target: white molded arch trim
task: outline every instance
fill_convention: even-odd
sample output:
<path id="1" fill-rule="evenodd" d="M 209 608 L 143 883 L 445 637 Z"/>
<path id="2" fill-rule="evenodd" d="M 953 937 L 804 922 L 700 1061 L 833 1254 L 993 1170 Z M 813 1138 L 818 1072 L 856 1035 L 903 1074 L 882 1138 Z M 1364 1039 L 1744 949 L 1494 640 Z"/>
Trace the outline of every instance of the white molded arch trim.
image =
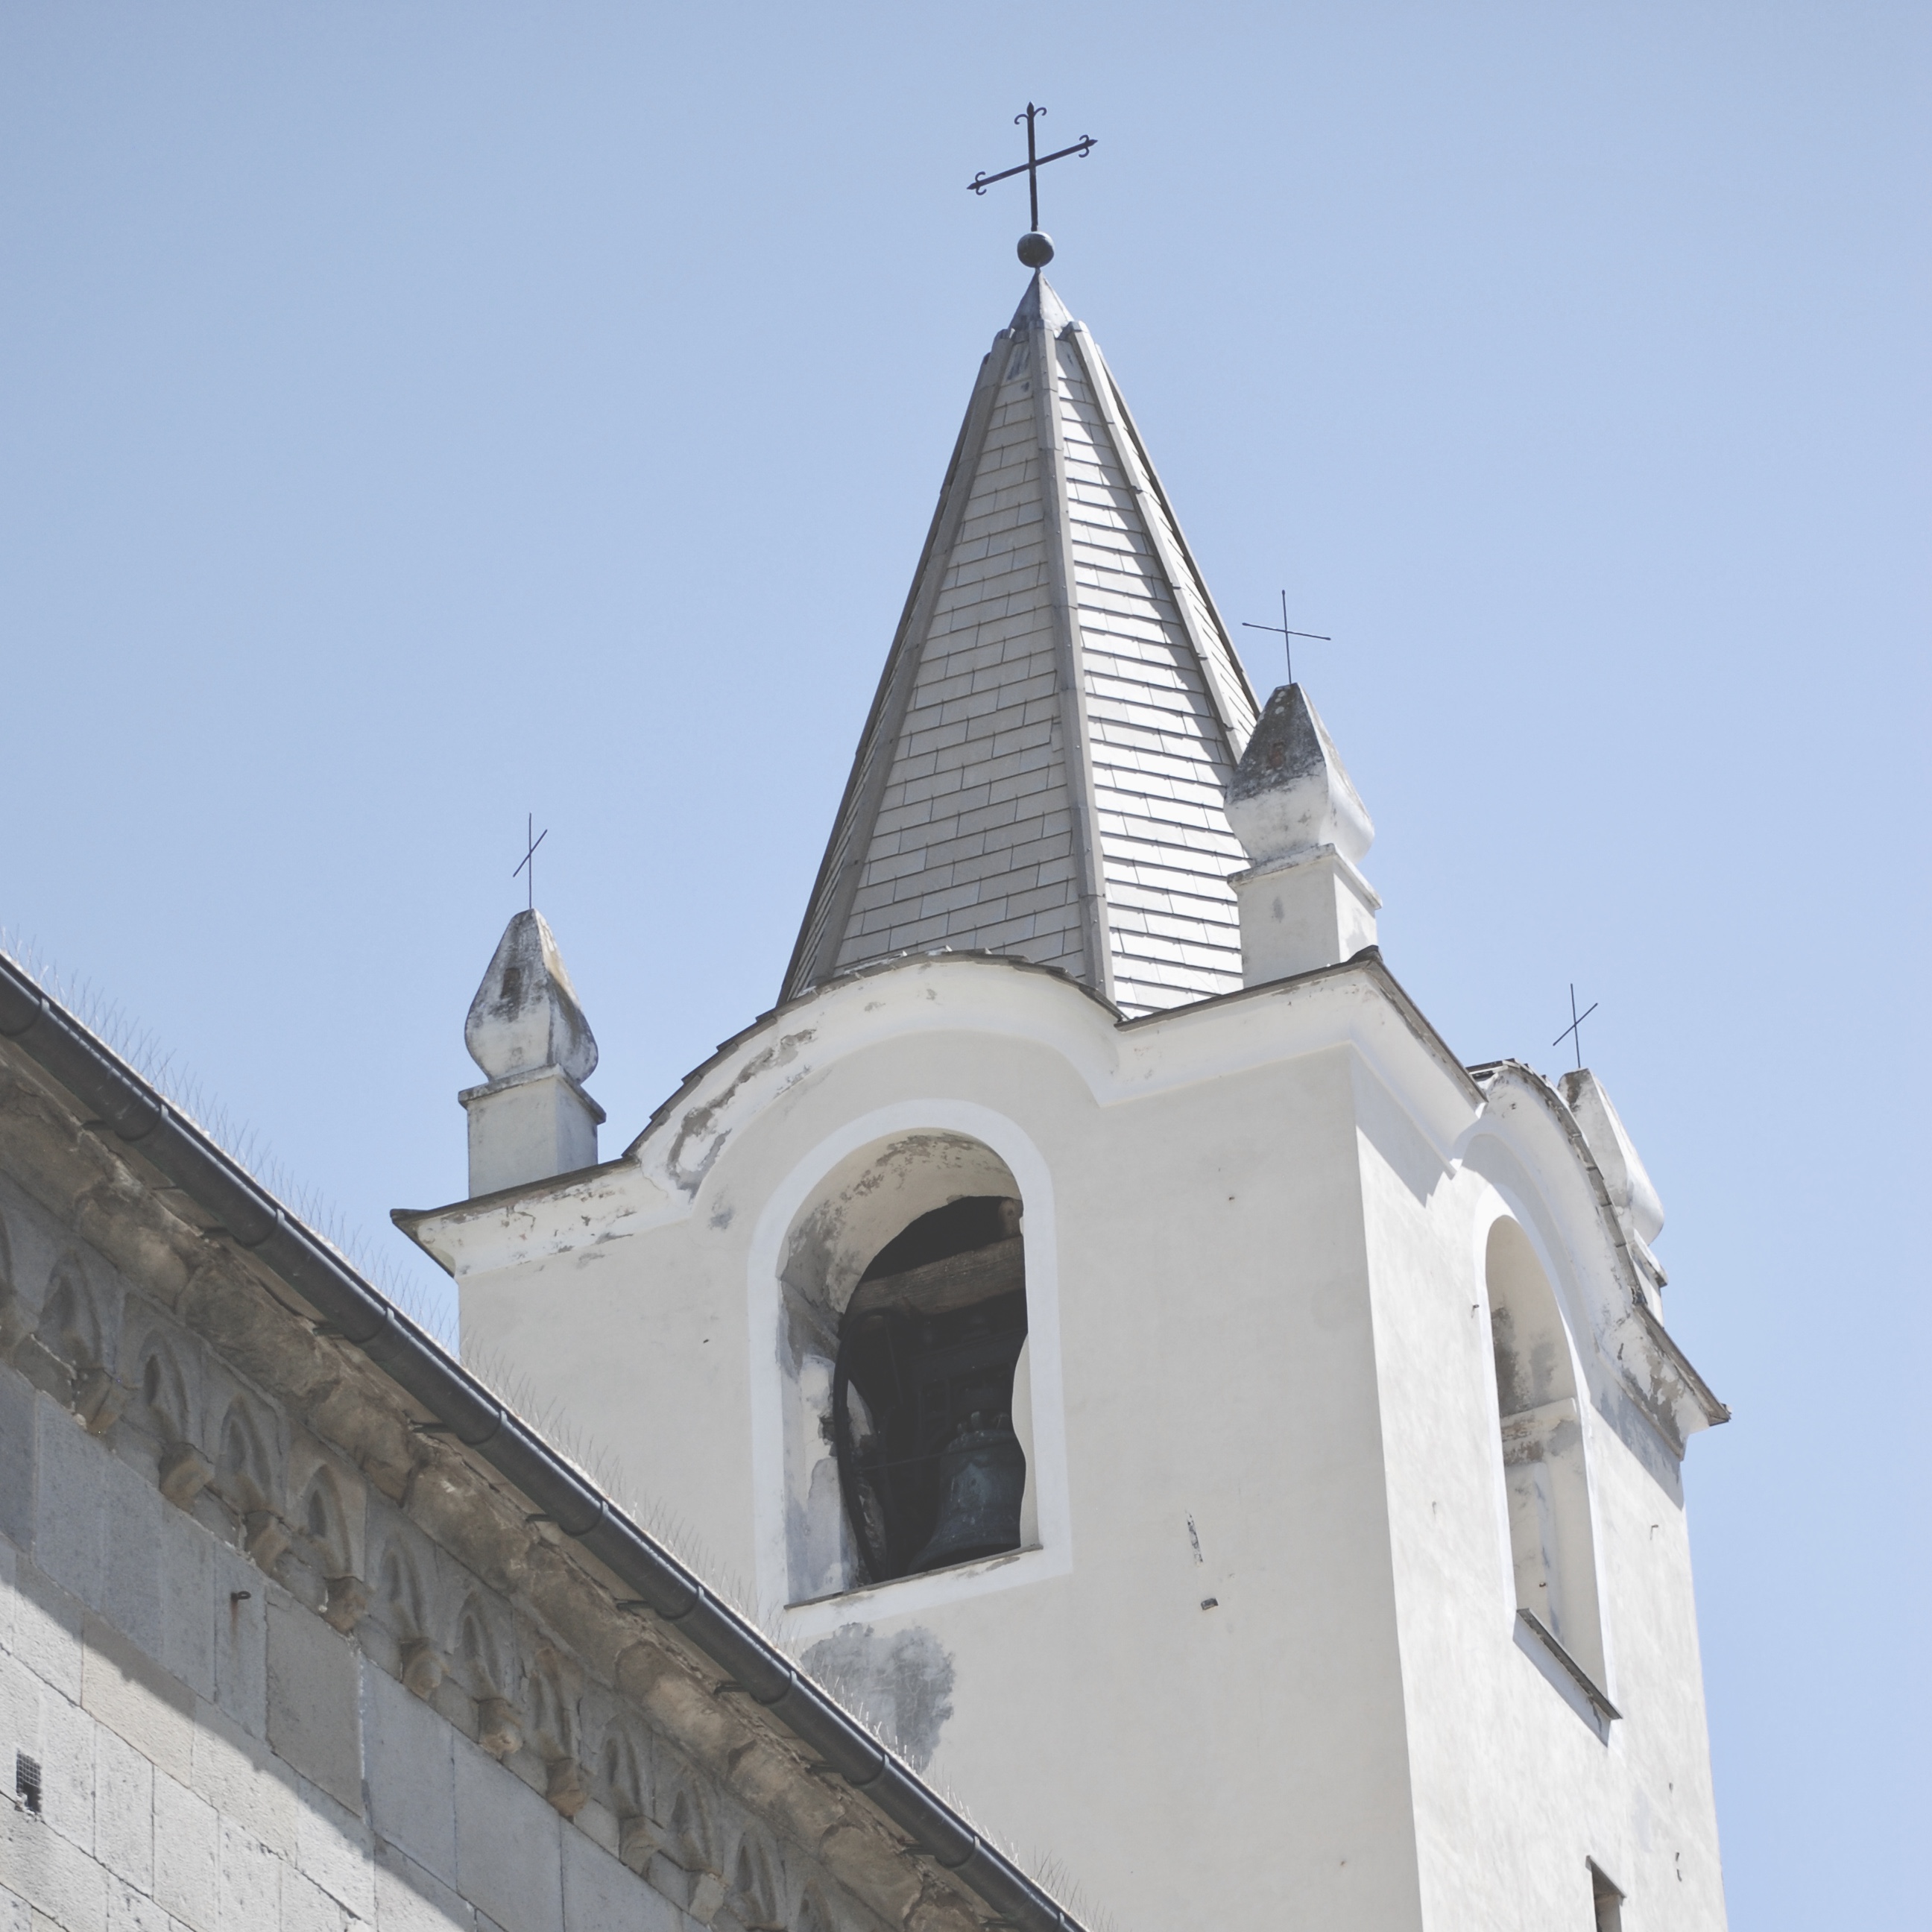
<path id="1" fill-rule="evenodd" d="M 1570 1340 L 1556 1294 L 1528 1235 L 1517 1222 L 1504 1216 L 1490 1228 L 1485 1257 L 1513 1570 L 1517 1606 L 1533 1616 L 1600 1688 L 1605 1679 L 1605 1652 L 1578 1377 Z"/>

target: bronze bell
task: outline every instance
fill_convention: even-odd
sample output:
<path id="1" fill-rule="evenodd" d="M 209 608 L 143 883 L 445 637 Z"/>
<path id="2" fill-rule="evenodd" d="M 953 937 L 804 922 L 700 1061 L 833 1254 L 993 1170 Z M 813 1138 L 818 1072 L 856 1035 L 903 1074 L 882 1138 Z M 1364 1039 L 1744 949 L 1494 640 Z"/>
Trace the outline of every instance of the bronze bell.
<path id="1" fill-rule="evenodd" d="M 1026 1468 L 1025 1456 L 1006 1415 L 974 1413 L 959 1427 L 940 1453 L 939 1466 L 940 1504 L 934 1534 L 908 1566 L 910 1574 L 933 1570 L 1017 1548 Z"/>

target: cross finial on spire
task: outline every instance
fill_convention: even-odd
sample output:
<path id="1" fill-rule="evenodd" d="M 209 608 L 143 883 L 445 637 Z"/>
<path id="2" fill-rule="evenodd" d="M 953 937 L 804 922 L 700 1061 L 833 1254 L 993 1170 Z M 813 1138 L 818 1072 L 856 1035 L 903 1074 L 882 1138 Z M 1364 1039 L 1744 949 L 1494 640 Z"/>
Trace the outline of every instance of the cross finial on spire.
<path id="1" fill-rule="evenodd" d="M 1576 1010 L 1574 986 L 1573 982 L 1570 986 L 1570 1001 L 1572 1014 L 1571 1024 L 1561 1033 L 1552 1043 L 1552 1046 L 1561 1044 L 1564 1038 L 1572 1038 L 1576 1054 L 1577 1070 L 1580 1071 L 1582 1067 L 1580 1047 L 1580 1026 L 1598 1008 L 1599 1002 L 1594 1002 L 1580 1015 Z"/>
<path id="2" fill-rule="evenodd" d="M 1288 628 L 1286 590 L 1281 592 L 1282 623 L 1278 626 L 1270 626 L 1244 620 L 1242 627 L 1258 628 L 1283 636 L 1287 654 L 1287 676 L 1289 685 L 1294 682 L 1292 668 L 1292 640 L 1298 637 L 1312 640 L 1333 641 L 1332 638 L 1324 634 L 1306 633 Z"/>
<path id="3" fill-rule="evenodd" d="M 524 858 L 513 871 L 512 878 L 526 874 L 526 909 L 534 910 L 534 853 L 548 835 L 548 827 L 544 833 L 531 836 L 533 830 L 533 814 L 526 814 L 526 850 Z"/>
<path id="4" fill-rule="evenodd" d="M 1048 110 L 1030 101 L 1023 113 L 1013 117 L 1016 125 L 1023 122 L 1027 128 L 1028 158 L 1024 163 L 992 175 L 980 171 L 968 186 L 975 194 L 983 194 L 987 187 L 1023 172 L 1028 176 L 1030 227 L 1018 244 L 1018 258 L 1025 266 L 1040 269 L 1054 258 L 1052 241 L 1040 230 L 1037 172 L 1040 167 L 1072 154 L 1084 158 L 1097 143 L 1094 137 L 1085 136 L 1067 147 L 1043 157 L 1036 154 L 1036 122 Z"/>

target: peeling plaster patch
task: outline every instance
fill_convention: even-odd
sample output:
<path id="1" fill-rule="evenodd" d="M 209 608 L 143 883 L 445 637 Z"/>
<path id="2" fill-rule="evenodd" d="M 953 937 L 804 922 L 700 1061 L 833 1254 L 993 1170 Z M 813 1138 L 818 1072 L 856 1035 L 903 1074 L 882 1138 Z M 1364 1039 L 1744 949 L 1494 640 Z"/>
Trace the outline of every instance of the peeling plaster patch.
<path id="1" fill-rule="evenodd" d="M 846 1624 L 806 1651 L 801 1660 L 808 1671 L 903 1756 L 916 1771 L 923 1772 L 936 1750 L 942 1727 L 952 1714 L 951 1694 L 956 1680 L 953 1660 L 929 1628 L 916 1625 L 882 1640 L 868 1624 Z"/>
<path id="2" fill-rule="evenodd" d="M 694 1167 L 687 1169 L 681 1162 L 686 1142 L 710 1136 L 718 1119 L 740 1090 L 770 1068 L 784 1066 L 796 1058 L 800 1048 L 815 1037 L 815 1029 L 807 1029 L 782 1036 L 776 1043 L 748 1060 L 716 1100 L 687 1112 L 666 1156 L 666 1170 L 671 1180 L 688 1196 L 694 1195 L 729 1136 L 729 1129 L 718 1132 Z"/>

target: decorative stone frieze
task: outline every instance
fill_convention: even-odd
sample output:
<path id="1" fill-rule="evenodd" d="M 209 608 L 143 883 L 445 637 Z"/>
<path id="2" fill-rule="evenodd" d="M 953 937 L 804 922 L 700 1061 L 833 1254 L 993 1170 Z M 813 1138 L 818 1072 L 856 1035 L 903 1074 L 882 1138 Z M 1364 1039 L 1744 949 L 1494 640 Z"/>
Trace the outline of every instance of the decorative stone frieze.
<path id="1" fill-rule="evenodd" d="M 938 1909 L 957 1932 L 978 1923 L 968 1898 L 925 1869 L 860 1794 L 813 1775 L 807 1756 L 743 1698 L 719 1698 L 716 1677 L 667 1626 L 626 1609 L 593 1564 L 448 1438 L 422 1431 L 401 1392 L 364 1357 L 302 1317 L 222 1232 L 188 1223 L 100 1137 L 83 1133 L 45 1078 L 0 1050 L 0 1448 L 32 1466 L 0 1504 L 20 1588 L 50 1594 L 75 1632 L 97 1628 L 114 1666 L 77 1665 L 71 1682 L 152 1685 L 100 1704 L 98 1761 L 128 1749 L 148 1767 L 145 1815 L 158 1850 L 142 1896 L 192 1924 L 219 1915 L 195 1904 L 191 1820 L 206 1816 L 259 1863 L 262 1897 L 242 1913 L 252 1925 L 316 1922 L 309 1899 L 381 1924 L 380 1898 L 458 1896 L 496 1922 L 590 1928 L 672 1908 L 706 1923 L 730 1919 L 738 1853 L 754 1838 L 755 1917 L 859 1931 Z M 308 1792 L 316 1821 L 232 1819 L 194 1778 L 228 1756 L 233 1790 L 251 1762 Z M 129 1498 L 112 1506 L 138 1534 L 105 1535 L 103 1496 Z M 662 1908 L 622 1904 L 623 1886 L 662 1893 Z M 48 1815 L 58 1822 L 69 1801 L 51 1772 Z M 0 1652 L 9 1680 L 29 1664 Z"/>

